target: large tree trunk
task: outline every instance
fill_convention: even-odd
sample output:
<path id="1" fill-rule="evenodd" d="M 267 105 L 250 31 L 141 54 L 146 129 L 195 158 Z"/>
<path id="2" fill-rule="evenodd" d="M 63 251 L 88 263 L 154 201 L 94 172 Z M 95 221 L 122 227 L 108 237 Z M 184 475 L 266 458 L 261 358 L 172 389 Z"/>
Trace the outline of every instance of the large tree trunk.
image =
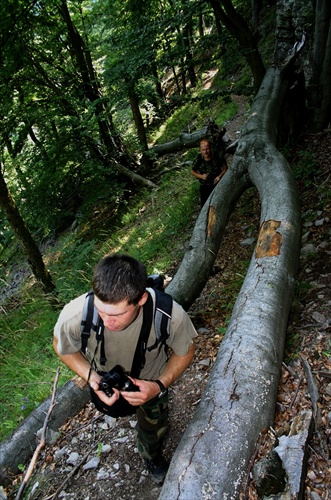
<path id="1" fill-rule="evenodd" d="M 187 22 L 183 28 L 182 37 L 183 35 L 183 43 L 186 56 L 186 68 L 188 72 L 190 83 L 191 88 L 194 88 L 196 86 L 197 78 L 195 72 L 193 61 L 191 46 L 192 44 L 192 39 L 191 35 L 192 29 L 192 17 L 190 16 Z"/>
<path id="2" fill-rule="evenodd" d="M 225 209 L 229 200 L 235 201 L 238 196 L 227 192 L 237 182 L 244 187 L 246 172 L 260 193 L 261 200 L 260 234 L 245 281 L 235 304 L 231 320 L 197 412 L 188 427 L 173 457 L 168 474 L 160 495 L 159 500 L 178 499 L 191 500 L 205 498 L 238 499 L 248 465 L 260 433 L 273 422 L 276 398 L 289 310 L 291 305 L 300 252 L 301 232 L 299 198 L 289 165 L 275 147 L 277 120 L 286 87 L 281 71 L 272 68 L 267 73 L 252 107 L 250 115 L 244 128 L 231 166 L 210 197 L 199 217 L 190 244 L 180 268 L 167 290 L 174 298 L 188 307 L 199 293 L 199 286 L 195 286 L 189 281 L 193 262 L 201 289 L 215 259 L 219 240 L 219 228 L 223 226 L 226 218 Z M 185 282 L 185 296 L 178 290 L 183 290 Z"/>
<path id="3" fill-rule="evenodd" d="M 203 128 L 190 134 L 188 133 L 182 133 L 178 138 L 173 141 L 155 146 L 149 150 L 155 155 L 160 156 L 177 152 L 182 150 L 186 148 L 191 148 L 199 146 L 199 141 L 207 134 L 208 126 Z"/>
<path id="4" fill-rule="evenodd" d="M 153 162 L 146 153 L 148 152 L 148 142 L 146 132 L 144 125 L 142 116 L 140 110 L 139 104 L 139 100 L 135 90 L 135 85 L 133 81 L 127 81 L 127 86 L 130 105 L 133 117 L 142 151 L 141 163 L 144 167 L 144 172 L 150 173 L 153 168 Z"/>
<path id="5" fill-rule="evenodd" d="M 330 125 L 331 107 L 331 95 L 330 91 L 331 81 L 331 3 L 324 0 L 317 0 L 315 10 L 315 20 L 314 43 L 312 59 L 312 68 L 313 70 L 311 82 L 312 92 L 312 106 L 314 110 L 313 128 L 318 131 Z"/>
<path id="6" fill-rule="evenodd" d="M 44 264 L 41 253 L 24 222 L 12 197 L 9 192 L 0 168 L 0 206 L 4 212 L 7 219 L 13 231 L 21 244 L 26 255 L 29 263 L 36 278 L 42 285 L 46 293 L 50 293 L 54 292 L 55 286 L 49 273 Z"/>
<path id="7" fill-rule="evenodd" d="M 259 52 L 256 40 L 246 21 L 237 11 L 234 7 L 231 0 L 208 0 L 214 11 L 215 16 L 229 31 L 238 41 L 243 51 L 244 56 L 251 69 L 253 76 L 255 85 L 258 89 L 261 83 L 265 73 L 265 69 L 262 58 Z"/>

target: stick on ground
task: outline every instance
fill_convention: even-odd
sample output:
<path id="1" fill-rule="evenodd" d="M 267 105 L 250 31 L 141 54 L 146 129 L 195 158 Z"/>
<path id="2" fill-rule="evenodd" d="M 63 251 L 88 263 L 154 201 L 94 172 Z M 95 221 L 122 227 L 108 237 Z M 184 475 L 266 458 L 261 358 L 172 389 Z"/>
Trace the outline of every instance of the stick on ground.
<path id="1" fill-rule="evenodd" d="M 57 370 L 53 386 L 53 389 L 51 403 L 44 422 L 41 435 L 40 442 L 37 447 L 30 462 L 29 466 L 26 472 L 25 476 L 16 496 L 15 500 L 20 500 L 27 486 L 29 479 L 30 479 L 38 457 L 40 452 L 44 447 L 46 443 L 46 436 L 47 426 L 52 412 L 56 404 L 55 398 L 56 394 L 57 385 L 60 372 L 60 367 L 58 367 Z"/>

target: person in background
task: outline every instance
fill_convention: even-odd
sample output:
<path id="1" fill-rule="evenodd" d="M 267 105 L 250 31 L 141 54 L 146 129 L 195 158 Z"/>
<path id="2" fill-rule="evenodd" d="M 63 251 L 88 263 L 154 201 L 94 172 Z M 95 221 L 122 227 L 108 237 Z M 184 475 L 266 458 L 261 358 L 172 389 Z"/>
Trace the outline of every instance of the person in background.
<path id="1" fill-rule="evenodd" d="M 183 373 L 190 364 L 194 356 L 195 348 L 193 339 L 198 335 L 187 313 L 173 300 L 169 336 L 166 343 L 170 353 L 160 345 L 155 349 L 156 337 L 154 321 L 149 321 L 151 325 L 142 368 L 139 377 L 128 377 L 131 381 L 131 388 L 127 390 L 117 390 L 114 386 L 112 395 L 108 395 L 101 389 L 103 374 L 118 365 L 122 366 L 125 373 L 130 373 L 140 337 L 145 311 L 151 311 L 154 320 L 155 292 L 153 288 L 146 288 L 147 276 L 145 266 L 129 255 L 113 254 L 103 258 L 96 267 L 93 278 L 94 306 L 103 321 L 104 329 L 104 343 L 102 348 L 99 344 L 95 332 L 91 332 L 85 353 L 82 352 L 81 323 L 86 293 L 68 303 L 61 312 L 54 329 L 54 348 L 61 361 L 90 385 L 92 400 L 99 410 L 116 417 L 111 411 L 119 405 L 127 405 L 137 414 L 136 436 L 137 448 L 154 480 L 162 485 L 169 466 L 162 454 L 162 446 L 167 429 L 168 419 L 168 389 Z M 153 305 L 151 309 L 144 307 L 147 301 Z"/>
<path id="2" fill-rule="evenodd" d="M 191 171 L 192 175 L 198 179 L 200 183 L 200 203 L 202 208 L 216 185 L 221 179 L 226 172 L 228 167 L 224 156 L 215 151 L 212 150 L 211 144 L 208 138 L 201 139 L 199 146 L 200 148 L 200 153 L 195 160 Z"/>

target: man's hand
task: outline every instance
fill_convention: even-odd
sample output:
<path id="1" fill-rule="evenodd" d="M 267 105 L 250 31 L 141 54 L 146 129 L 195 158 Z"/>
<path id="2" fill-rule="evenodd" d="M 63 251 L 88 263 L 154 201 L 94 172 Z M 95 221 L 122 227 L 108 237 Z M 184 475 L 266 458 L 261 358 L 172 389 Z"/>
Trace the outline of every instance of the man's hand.
<path id="1" fill-rule="evenodd" d="M 115 388 L 113 388 L 114 393 L 111 397 L 107 396 L 105 392 L 99 389 L 99 382 L 101 381 L 102 377 L 95 372 L 94 372 L 93 376 L 90 377 L 90 386 L 94 391 L 101 401 L 102 401 L 109 406 L 113 405 L 120 397 L 121 393 Z"/>
<path id="2" fill-rule="evenodd" d="M 128 391 L 119 391 L 115 388 L 111 389 L 115 392 L 110 398 L 101 390 L 99 390 L 99 382 L 101 381 L 102 377 L 95 372 L 93 370 L 90 379 L 90 385 L 100 399 L 109 406 L 113 405 L 118 399 L 122 396 L 126 401 L 134 406 L 139 406 L 154 398 L 159 394 L 160 390 L 159 386 L 155 382 L 136 379 L 129 377 L 133 384 L 139 388 L 139 391 L 130 392 Z"/>
<path id="3" fill-rule="evenodd" d="M 129 403 L 134 406 L 139 406 L 144 404 L 150 400 L 156 397 L 160 392 L 160 388 L 156 382 L 137 379 L 132 379 L 134 378 L 129 377 L 133 384 L 139 388 L 139 391 L 133 392 L 121 391 L 121 396 Z"/>

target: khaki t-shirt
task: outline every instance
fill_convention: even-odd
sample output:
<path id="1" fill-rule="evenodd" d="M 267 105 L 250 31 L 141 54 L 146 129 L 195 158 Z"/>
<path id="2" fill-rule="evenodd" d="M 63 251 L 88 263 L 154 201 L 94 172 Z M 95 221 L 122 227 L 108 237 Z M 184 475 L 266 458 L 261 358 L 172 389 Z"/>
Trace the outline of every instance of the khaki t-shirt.
<path id="1" fill-rule="evenodd" d="M 143 311 L 141 307 L 138 317 L 126 329 L 119 331 L 111 331 L 106 328 L 104 330 L 106 365 L 100 365 L 100 346 L 95 354 L 96 345 L 95 332 L 91 332 L 87 347 L 86 354 L 87 359 L 92 362 L 93 357 L 98 371 L 108 371 L 118 364 L 122 366 L 126 372 L 130 372 L 135 351 L 142 324 Z M 54 329 L 54 334 L 58 340 L 58 350 L 61 355 L 72 354 L 81 350 L 81 320 L 86 294 L 83 294 L 66 305 L 60 314 Z M 193 342 L 193 338 L 197 336 L 196 330 L 187 314 L 179 304 L 173 302 L 172 318 L 170 328 L 170 335 L 166 343 L 178 356 L 185 356 Z M 164 369 L 167 359 L 163 346 L 159 344 L 159 346 L 151 351 L 146 350 L 146 362 L 140 374 L 140 379 L 157 379 Z M 153 321 L 147 347 L 152 346 L 156 339 Z M 153 289 L 149 288 L 154 304 L 155 309 L 155 295 Z"/>

